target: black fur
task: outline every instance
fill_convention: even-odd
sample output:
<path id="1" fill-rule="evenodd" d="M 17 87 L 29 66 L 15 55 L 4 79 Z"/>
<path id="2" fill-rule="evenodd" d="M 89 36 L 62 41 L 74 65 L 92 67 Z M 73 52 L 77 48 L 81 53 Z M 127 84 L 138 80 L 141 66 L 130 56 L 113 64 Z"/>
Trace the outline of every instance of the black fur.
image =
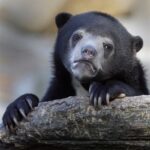
<path id="1" fill-rule="evenodd" d="M 51 82 L 50 84 L 51 86 L 49 88 L 42 101 L 48 101 L 58 99 L 64 98 L 69 96 L 73 96 L 75 95 L 75 91 L 72 86 L 71 81 L 72 80 L 70 75 L 68 71 L 66 70 L 59 57 L 57 52 L 55 50 L 54 57 L 54 65 L 55 63 L 54 77 Z"/>
<path id="2" fill-rule="evenodd" d="M 56 18 L 56 24 L 58 28 L 58 35 L 56 41 L 54 55 L 54 77 L 51 82 L 49 87 L 42 101 L 49 101 L 57 99 L 65 98 L 69 96 L 76 96 L 75 90 L 71 82 L 72 78 L 69 68 L 69 63 L 67 57 L 69 49 L 68 48 L 68 43 L 71 36 L 73 32 L 80 28 L 86 29 L 86 31 L 91 33 L 95 35 L 101 35 L 112 38 L 115 44 L 115 53 L 112 59 L 114 62 L 109 64 L 109 70 L 104 76 L 101 72 L 94 78 L 87 80 L 81 81 L 81 83 L 86 90 L 89 90 L 90 96 L 90 103 L 95 106 L 98 106 L 99 104 L 106 105 L 108 102 L 107 97 L 109 93 L 110 100 L 112 100 L 118 96 L 119 94 L 123 93 L 127 96 L 133 96 L 145 94 L 147 95 L 148 91 L 145 79 L 143 68 L 139 61 L 135 56 L 136 52 L 137 52 L 142 48 L 143 44 L 142 39 L 138 36 L 134 37 L 120 24 L 118 20 L 111 16 L 107 14 L 98 12 L 90 12 L 86 13 L 73 16 L 71 14 L 65 13 L 59 14 Z M 14 118 L 18 121 L 22 120 L 24 116 L 19 110 L 21 108 L 26 115 L 31 111 L 31 107 L 37 106 L 38 102 L 38 98 L 33 95 L 26 94 L 20 97 L 7 107 L 5 114 L 4 112 L 3 121 L 4 125 L 10 129 L 14 128 L 17 124 L 14 119 Z M 26 97 L 28 97 L 30 101 L 31 106 L 30 107 L 29 102 L 26 101 Z"/>

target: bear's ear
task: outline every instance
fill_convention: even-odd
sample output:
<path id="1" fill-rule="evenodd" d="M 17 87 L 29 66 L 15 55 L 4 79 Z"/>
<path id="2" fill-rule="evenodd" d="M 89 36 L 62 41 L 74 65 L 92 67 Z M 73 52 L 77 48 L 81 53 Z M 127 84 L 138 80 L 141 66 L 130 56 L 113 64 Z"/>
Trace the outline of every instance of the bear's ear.
<path id="1" fill-rule="evenodd" d="M 65 23 L 70 19 L 72 15 L 68 13 L 59 13 L 55 18 L 55 22 L 58 29 L 64 26 Z"/>
<path id="2" fill-rule="evenodd" d="M 137 36 L 133 37 L 133 49 L 136 53 L 137 52 L 143 47 L 143 40 L 140 36 Z"/>

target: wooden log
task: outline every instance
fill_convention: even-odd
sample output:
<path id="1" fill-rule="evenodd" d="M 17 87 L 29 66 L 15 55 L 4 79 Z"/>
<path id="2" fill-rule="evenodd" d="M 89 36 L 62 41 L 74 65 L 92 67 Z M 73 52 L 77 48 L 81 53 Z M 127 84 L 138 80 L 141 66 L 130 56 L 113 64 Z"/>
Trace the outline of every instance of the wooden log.
<path id="1" fill-rule="evenodd" d="M 2 126 L 0 129 L 0 147 L 6 150 L 20 149 L 20 148 L 36 150 L 45 149 L 60 150 L 91 150 L 89 149 L 98 150 L 123 150 L 130 149 L 137 150 L 144 149 L 142 150 L 150 149 L 150 96 L 140 96 L 136 97 L 127 97 L 123 99 L 117 99 L 108 106 L 103 106 L 97 109 L 89 105 L 89 99 L 85 97 L 70 97 L 65 99 L 48 102 L 44 102 L 40 103 L 38 107 L 31 113 L 29 115 L 27 120 L 22 121 L 17 129 L 15 134 L 9 134 Z"/>

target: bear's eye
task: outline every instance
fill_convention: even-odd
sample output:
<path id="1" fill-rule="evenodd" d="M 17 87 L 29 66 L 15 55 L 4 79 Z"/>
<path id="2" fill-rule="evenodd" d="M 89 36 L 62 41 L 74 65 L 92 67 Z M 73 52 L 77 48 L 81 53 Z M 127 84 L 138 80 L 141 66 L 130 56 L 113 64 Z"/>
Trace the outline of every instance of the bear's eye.
<path id="1" fill-rule="evenodd" d="M 113 50 L 113 45 L 109 43 L 103 43 L 103 46 L 104 50 L 111 51 Z"/>
<path id="2" fill-rule="evenodd" d="M 82 35 L 78 33 L 75 33 L 72 37 L 72 41 L 74 42 L 78 42 L 82 37 Z"/>

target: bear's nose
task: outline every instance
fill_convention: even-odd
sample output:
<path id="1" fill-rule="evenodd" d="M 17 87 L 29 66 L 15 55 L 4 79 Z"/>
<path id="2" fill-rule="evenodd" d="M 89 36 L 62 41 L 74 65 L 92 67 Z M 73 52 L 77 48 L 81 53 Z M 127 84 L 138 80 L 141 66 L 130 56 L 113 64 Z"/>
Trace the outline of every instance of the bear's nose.
<path id="1" fill-rule="evenodd" d="M 95 48 L 92 46 L 85 46 L 87 47 L 83 47 L 81 50 L 82 57 L 86 59 L 91 59 L 95 57 L 97 52 Z"/>

